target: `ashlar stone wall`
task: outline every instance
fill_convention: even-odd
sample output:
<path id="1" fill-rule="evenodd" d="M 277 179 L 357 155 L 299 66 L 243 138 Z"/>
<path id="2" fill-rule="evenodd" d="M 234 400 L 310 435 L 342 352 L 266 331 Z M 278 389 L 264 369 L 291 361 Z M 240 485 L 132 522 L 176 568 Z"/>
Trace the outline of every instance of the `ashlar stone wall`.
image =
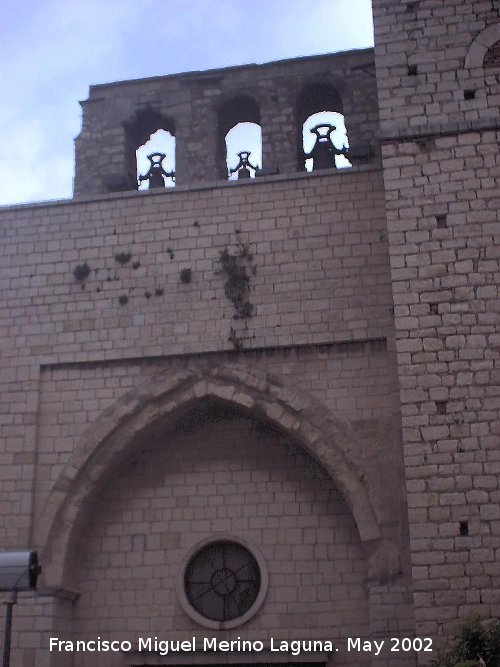
<path id="1" fill-rule="evenodd" d="M 381 172 L 376 160 L 347 171 L 269 176 L 246 183 L 211 183 L 161 192 L 113 194 L 78 201 L 4 208 L 0 213 L 3 246 L 1 330 L 5 340 L 1 381 L 3 451 L 0 496 L 4 509 L 1 527 L 3 543 L 10 548 L 38 547 L 45 564 L 37 599 L 21 598 L 12 654 L 16 667 L 33 660 L 43 667 L 67 666 L 66 657 L 47 653 L 49 635 L 70 635 L 77 626 L 103 616 L 84 579 L 71 576 L 84 552 L 89 584 L 95 586 L 99 563 L 91 559 L 110 522 L 87 504 L 104 494 L 116 459 L 107 459 L 118 445 L 125 447 L 119 454 L 129 458 L 142 450 L 144 424 L 156 414 L 162 392 L 156 377 L 178 378 L 180 395 L 190 376 L 200 380 L 185 390 L 190 401 L 207 391 L 207 378 L 228 363 L 236 364 L 235 375 L 220 376 L 214 389 L 221 400 L 235 401 L 247 415 L 257 410 L 286 434 L 286 442 L 310 453 L 322 466 L 318 494 L 326 475 L 339 500 L 339 539 L 355 562 L 355 603 L 343 612 L 340 601 L 348 581 L 337 576 L 325 582 L 335 603 L 330 616 L 339 636 L 351 631 L 356 606 L 360 633 L 370 627 L 375 636 L 410 631 L 412 624 L 405 511 L 394 346 L 393 315 Z M 235 310 L 225 291 L 220 252 L 236 253 L 246 247 L 252 317 L 234 320 Z M 142 409 L 128 434 L 114 442 L 113 435 L 137 403 Z M 310 549 L 303 526 L 295 547 Z M 114 488 L 110 487 L 110 504 L 126 502 Z M 311 634 L 326 626 L 326 615 L 309 627 Z M 74 269 L 87 263 L 89 275 L 75 278 Z M 197 444 L 191 436 L 179 445 L 183 451 Z M 329 530 L 336 531 L 337 509 L 331 513 Z M 291 632 L 286 613 L 282 618 L 281 631 Z M 181 280 L 182 269 L 191 269 L 191 281 Z M 326 495 L 319 516 L 330 512 Z M 168 391 L 160 410 L 169 411 Z M 152 485 L 143 478 L 145 499 Z M 106 416 L 110 410 L 115 421 L 108 425 Z M 249 369 L 264 374 L 254 379 Z M 165 457 L 157 465 L 165 471 Z M 199 526 L 189 535 L 200 536 Z"/>
<path id="2" fill-rule="evenodd" d="M 399 375 L 417 633 L 449 634 L 457 619 L 475 613 L 487 618 L 500 616 L 499 540 L 500 530 L 500 423 L 499 196 L 499 132 L 497 72 L 483 67 L 484 56 L 499 38 L 500 18 L 496 2 L 374 0 L 377 75 L 381 117 L 383 159 Z"/>

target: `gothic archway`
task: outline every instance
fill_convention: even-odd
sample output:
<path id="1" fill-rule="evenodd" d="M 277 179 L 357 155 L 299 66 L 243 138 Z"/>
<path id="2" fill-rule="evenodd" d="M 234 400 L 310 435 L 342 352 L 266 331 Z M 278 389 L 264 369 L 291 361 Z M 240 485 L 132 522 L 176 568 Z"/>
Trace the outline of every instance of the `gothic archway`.
<path id="1" fill-rule="evenodd" d="M 361 540 L 367 549 L 367 556 L 380 563 L 381 530 L 363 481 L 344 453 L 352 437 L 348 426 L 334 417 L 322 403 L 308 394 L 290 389 L 278 378 L 240 366 L 200 368 L 162 374 L 132 390 L 105 411 L 97 421 L 88 428 L 57 480 L 47 500 L 37 532 L 37 544 L 45 545 L 43 552 L 45 582 L 48 587 L 71 587 L 65 580 L 65 565 L 73 534 L 84 517 L 93 495 L 113 469 L 115 462 L 126 453 L 131 451 L 148 432 L 161 422 L 162 428 L 174 427 L 200 399 L 216 399 L 250 412 L 288 433 L 326 470 L 342 493 L 354 517 Z"/>

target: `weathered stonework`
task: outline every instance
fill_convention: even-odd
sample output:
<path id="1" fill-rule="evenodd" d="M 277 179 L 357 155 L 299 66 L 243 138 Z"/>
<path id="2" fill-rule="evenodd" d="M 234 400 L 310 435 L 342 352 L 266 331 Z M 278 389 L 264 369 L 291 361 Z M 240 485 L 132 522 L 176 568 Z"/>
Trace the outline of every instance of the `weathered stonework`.
<path id="1" fill-rule="evenodd" d="M 347 653 L 346 637 L 445 637 L 457 619 L 474 611 L 486 617 L 499 616 L 500 473 L 498 135 L 498 11 L 491 2 L 373 0 L 377 48 L 368 50 L 91 87 L 77 143 L 74 200 L 0 209 L 2 243 L 0 332 L 3 343 L 1 366 L 0 537 L 4 549 L 38 548 L 43 570 L 37 595 L 22 594 L 15 610 L 12 667 L 42 667 L 143 664 L 120 654 L 63 654 L 47 650 L 49 636 L 71 639 L 125 638 L 134 632 L 168 639 L 211 635 L 183 611 L 174 589 L 185 553 L 200 540 L 225 532 L 250 541 L 261 551 L 269 569 L 269 590 L 260 611 L 243 626 L 221 632 L 224 638 L 331 638 L 339 648 L 328 664 L 408 666 L 427 663 L 432 654 Z M 299 153 L 306 90 L 323 90 L 346 117 L 353 168 L 303 173 Z M 246 119 L 258 119 L 262 127 L 264 172 L 253 180 L 223 181 L 220 132 L 241 108 L 241 96 L 251 101 Z M 135 144 L 159 125 L 176 132 L 176 188 L 133 192 Z M 221 274 L 220 253 L 248 247 L 250 316 L 237 319 Z M 237 98 L 236 112 L 224 106 Z"/>
<path id="2" fill-rule="evenodd" d="M 499 363 L 499 176 L 498 143 L 500 125 L 498 112 L 500 71 L 486 55 L 499 39 L 499 9 L 495 2 L 430 1 L 409 2 L 374 0 L 377 74 L 383 142 L 382 146 L 397 348 L 416 625 L 416 632 L 448 635 L 457 618 L 476 613 L 487 618 L 500 616 L 499 536 L 500 532 Z M 407 67 L 416 64 L 417 74 L 409 77 Z M 467 522 L 468 535 L 461 534 L 460 522 Z"/>
<path id="3" fill-rule="evenodd" d="M 225 177 L 226 167 L 222 151 L 224 135 L 231 127 L 230 118 L 261 123 L 262 130 L 263 169 L 289 174 L 298 171 L 298 147 L 301 142 L 300 95 L 317 85 L 331 86 L 338 95 L 339 108 L 329 110 L 342 112 L 349 120 L 349 132 L 357 145 L 377 145 L 376 85 L 373 76 L 373 49 L 358 51 L 202 72 L 195 72 L 91 87 L 88 100 L 84 101 L 82 131 L 76 140 L 75 197 L 134 188 L 136 183 L 135 164 L 135 151 L 159 126 L 168 129 L 176 138 L 176 183 L 183 186 L 208 182 Z M 247 110 L 254 105 L 256 110 L 251 113 Z"/>

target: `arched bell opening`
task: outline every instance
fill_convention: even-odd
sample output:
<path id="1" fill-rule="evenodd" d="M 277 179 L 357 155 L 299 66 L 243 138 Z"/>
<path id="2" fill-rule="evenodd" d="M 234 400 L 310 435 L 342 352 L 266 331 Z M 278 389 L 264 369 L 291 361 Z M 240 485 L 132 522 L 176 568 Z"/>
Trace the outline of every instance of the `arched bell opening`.
<path id="1" fill-rule="evenodd" d="M 348 153 L 349 144 L 344 116 L 337 112 L 323 111 L 310 115 L 304 122 L 302 128 L 302 147 L 304 158 L 304 169 L 309 172 L 323 168 L 330 168 L 335 167 L 339 169 L 352 167 L 351 163 L 343 152 Z M 318 144 L 326 144 L 326 150 L 320 149 L 321 153 L 318 157 Z M 339 152 L 335 153 L 331 146 Z"/>
<path id="2" fill-rule="evenodd" d="M 127 147 L 128 180 L 131 188 L 141 190 L 171 187 L 175 186 L 175 152 L 176 148 L 175 133 L 175 124 L 172 118 L 167 117 L 150 107 L 146 107 L 137 113 L 131 121 L 125 124 L 125 131 Z"/>
<path id="3" fill-rule="evenodd" d="M 257 170 L 262 164 L 262 134 L 260 125 L 248 122 L 237 123 L 225 136 L 226 152 L 226 161 L 228 177 L 229 180 L 238 180 L 244 178 L 254 178 Z M 244 145 L 246 150 L 241 150 Z"/>
<path id="4" fill-rule="evenodd" d="M 175 136 L 168 131 L 159 129 L 150 136 L 150 139 L 136 150 L 138 190 L 144 190 L 151 189 L 155 187 L 175 187 L 175 147 L 176 145 Z M 154 174 L 156 170 L 159 174 Z"/>
<path id="5" fill-rule="evenodd" d="M 297 165 L 299 171 L 310 171 L 328 168 L 343 168 L 352 166 L 347 157 L 349 145 L 344 116 L 342 112 L 342 101 L 337 91 L 330 85 L 321 83 L 308 86 L 301 91 L 297 98 L 296 105 L 297 133 Z"/>
<path id="6" fill-rule="evenodd" d="M 220 177 L 232 180 L 255 177 L 256 168 L 262 168 L 262 140 L 260 108 L 257 102 L 249 96 L 241 95 L 226 101 L 218 110 L 217 151 L 217 163 Z"/>

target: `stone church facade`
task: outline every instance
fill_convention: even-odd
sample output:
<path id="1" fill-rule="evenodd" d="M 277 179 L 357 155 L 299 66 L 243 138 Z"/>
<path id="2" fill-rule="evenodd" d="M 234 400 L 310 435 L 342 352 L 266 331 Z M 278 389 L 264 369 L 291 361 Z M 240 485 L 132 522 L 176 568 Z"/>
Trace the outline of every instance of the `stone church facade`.
<path id="1" fill-rule="evenodd" d="M 76 141 L 75 197 L 69 201 L 5 207 L 0 212 L 2 234 L 1 297 L 0 533 L 2 549 L 37 549 L 43 570 L 36 593 L 22 593 L 14 610 L 12 667 L 64 667 L 201 664 L 426 665 L 458 619 L 474 613 L 486 618 L 500 617 L 500 432 L 499 179 L 500 17 L 496 0 L 373 0 L 375 49 L 93 86 L 83 106 L 83 129 Z M 303 170 L 302 123 L 312 114 L 328 110 L 345 116 L 352 168 Z M 176 187 L 136 192 L 135 150 L 160 127 L 176 138 Z M 255 122 L 262 128 L 262 169 L 256 177 L 227 182 L 224 136 L 237 122 Z M 131 651 L 49 651 L 50 637 L 71 641 L 132 641 Z M 224 641 L 263 641 L 262 651 L 200 650 L 204 637 Z M 197 650 L 167 653 L 137 644 L 137 637 L 196 642 Z M 302 654 L 270 651 L 272 641 L 318 640 Z M 381 652 L 348 650 L 348 638 L 386 642 Z M 423 650 L 413 638 L 433 640 L 434 653 Z"/>

